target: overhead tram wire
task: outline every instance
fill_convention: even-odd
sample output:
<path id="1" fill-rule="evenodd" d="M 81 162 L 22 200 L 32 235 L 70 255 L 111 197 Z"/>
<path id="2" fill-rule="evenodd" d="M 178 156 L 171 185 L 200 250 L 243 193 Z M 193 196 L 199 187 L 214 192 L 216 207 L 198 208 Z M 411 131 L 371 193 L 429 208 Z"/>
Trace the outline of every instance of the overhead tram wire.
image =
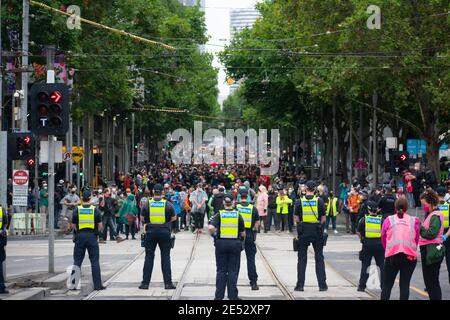
<path id="1" fill-rule="evenodd" d="M 107 26 L 96 22 L 79 17 L 80 21 L 96 27 L 98 28 L 107 30 L 112 32 L 118 34 L 129 37 L 135 40 L 149 44 L 162 46 L 167 49 L 174 50 L 176 49 L 171 46 L 164 43 L 148 39 L 132 34 L 128 32 Z M 68 13 L 45 4 L 34 0 L 29 0 L 31 5 L 37 6 L 46 10 L 65 15 L 71 17 L 72 15 Z"/>

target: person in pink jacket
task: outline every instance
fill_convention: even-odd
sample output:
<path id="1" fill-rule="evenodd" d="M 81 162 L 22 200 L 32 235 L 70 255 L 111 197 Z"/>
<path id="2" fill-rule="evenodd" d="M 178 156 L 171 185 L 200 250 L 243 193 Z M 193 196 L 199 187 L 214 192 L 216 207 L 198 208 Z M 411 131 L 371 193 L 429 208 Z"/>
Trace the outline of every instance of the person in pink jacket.
<path id="1" fill-rule="evenodd" d="M 408 201 L 404 198 L 396 199 L 395 206 L 395 214 L 387 217 L 383 222 L 381 239 L 385 252 L 384 279 L 381 295 L 381 300 L 390 300 L 391 291 L 398 273 L 400 272 L 400 300 L 408 300 L 410 283 L 411 278 L 417 263 L 417 249 L 419 241 L 420 229 L 420 222 L 419 218 L 411 216 L 407 214 L 408 206 Z"/>
<path id="2" fill-rule="evenodd" d="M 267 189 L 264 185 L 260 185 L 259 187 L 259 191 L 257 196 L 256 205 L 259 215 L 264 225 L 264 233 L 268 233 L 269 227 L 267 219 L 268 199 Z"/>

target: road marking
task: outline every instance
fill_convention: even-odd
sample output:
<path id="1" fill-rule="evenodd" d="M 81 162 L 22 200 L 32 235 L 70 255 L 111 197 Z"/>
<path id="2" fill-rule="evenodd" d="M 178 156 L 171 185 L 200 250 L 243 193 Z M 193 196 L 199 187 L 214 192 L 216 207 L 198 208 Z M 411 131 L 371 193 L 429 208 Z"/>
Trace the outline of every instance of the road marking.
<path id="1" fill-rule="evenodd" d="M 423 296 L 424 297 L 429 298 L 428 294 L 424 291 L 415 287 L 410 285 L 410 289 Z M 399 280 L 396 280 L 396 283 L 399 283 Z"/>
<path id="2" fill-rule="evenodd" d="M 18 260 L 13 260 L 13 262 L 16 262 L 25 261 L 25 259 L 16 259 Z"/>
<path id="3" fill-rule="evenodd" d="M 46 258 L 44 257 L 36 257 L 31 259 L 35 260 L 40 260 Z"/>

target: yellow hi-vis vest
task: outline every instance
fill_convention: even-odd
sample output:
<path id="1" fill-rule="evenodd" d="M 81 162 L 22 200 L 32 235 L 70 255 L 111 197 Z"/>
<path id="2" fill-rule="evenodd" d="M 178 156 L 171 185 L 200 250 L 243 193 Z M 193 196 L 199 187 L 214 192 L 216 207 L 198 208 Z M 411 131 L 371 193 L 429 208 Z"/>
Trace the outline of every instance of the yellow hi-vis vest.
<path id="1" fill-rule="evenodd" d="M 304 196 L 301 200 L 302 210 L 302 222 L 309 223 L 317 223 L 319 222 L 318 218 L 319 214 L 318 209 L 318 202 L 319 198 L 315 197 L 309 200 L 305 197 Z"/>
<path id="2" fill-rule="evenodd" d="M 329 200 L 327 206 L 327 210 L 326 208 L 327 216 L 330 212 L 331 207 L 333 211 L 333 216 L 337 216 L 338 212 L 337 211 L 337 198 L 335 197 L 333 197 L 332 200 Z"/>
<path id="3" fill-rule="evenodd" d="M 365 237 L 374 239 L 377 238 L 381 238 L 382 220 L 382 216 L 380 215 L 375 216 L 367 215 L 365 217 Z"/>
<path id="4" fill-rule="evenodd" d="M 438 205 L 438 210 L 441 211 L 444 217 L 444 229 L 449 228 L 449 220 L 450 208 L 450 204 L 448 203 L 442 203 Z"/>
<path id="5" fill-rule="evenodd" d="M 3 227 L 3 209 L 4 208 L 0 207 L 0 229 L 4 228 Z"/>
<path id="6" fill-rule="evenodd" d="M 238 239 L 238 233 L 239 227 L 238 229 L 239 219 L 239 212 L 234 210 L 233 211 L 221 210 L 220 213 L 220 238 L 223 239 Z"/>
<path id="7" fill-rule="evenodd" d="M 78 230 L 87 229 L 89 229 L 94 230 L 95 226 L 95 207 L 93 206 L 86 208 L 82 206 L 78 206 Z"/>
<path id="8" fill-rule="evenodd" d="M 252 218 L 253 209 L 253 205 L 249 204 L 246 206 L 244 206 L 240 204 L 239 203 L 236 207 L 238 211 L 242 216 L 244 220 L 245 227 L 246 229 L 250 229 L 251 228 Z"/>
<path id="9" fill-rule="evenodd" d="M 151 224 L 163 224 L 166 222 L 165 215 L 166 200 L 161 200 L 157 201 L 153 199 L 152 198 L 149 202 L 149 219 Z"/>

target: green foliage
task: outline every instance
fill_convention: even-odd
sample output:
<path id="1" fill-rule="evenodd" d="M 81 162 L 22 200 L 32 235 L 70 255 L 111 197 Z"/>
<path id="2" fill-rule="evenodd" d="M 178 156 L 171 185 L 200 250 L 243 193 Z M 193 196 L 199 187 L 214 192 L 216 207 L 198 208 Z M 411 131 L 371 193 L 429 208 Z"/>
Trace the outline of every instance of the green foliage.
<path id="1" fill-rule="evenodd" d="M 378 107 L 388 112 L 379 115 L 382 121 L 392 126 L 396 125 L 423 138 L 435 148 L 439 133 L 448 129 L 450 92 L 449 71 L 449 42 L 450 38 L 448 12 L 450 1 L 446 0 L 423 1 L 379 0 L 370 1 L 350 0 L 325 0 L 321 1 L 299 0 L 267 0 L 257 6 L 263 16 L 250 28 L 239 33 L 221 55 L 221 61 L 226 65 L 228 75 L 237 79 L 245 79 L 245 89 L 241 94 L 246 97 L 253 110 L 248 113 L 258 118 L 274 118 L 281 127 L 297 127 L 300 119 L 320 108 L 330 108 L 336 97 L 343 110 L 362 106 L 354 101 L 371 104 L 372 93 L 376 90 L 379 96 Z M 366 23 L 370 15 L 367 11 L 368 5 L 378 5 L 381 9 L 382 20 L 381 29 L 370 30 Z M 404 123 L 398 123 L 392 115 L 408 120 L 420 128 L 419 133 Z M 325 118 L 316 116 L 309 124 L 329 121 L 330 116 Z M 435 157 L 428 156 L 432 166 L 436 167 Z"/>
<path id="2" fill-rule="evenodd" d="M 95 22 L 149 39 L 170 44 L 178 49 L 174 51 L 156 45 L 140 42 L 128 37 L 84 23 L 81 30 L 69 30 L 66 25 L 67 17 L 35 6 L 30 7 L 30 39 L 35 44 L 29 48 L 34 57 L 29 61 L 45 64 L 45 57 L 40 57 L 44 45 L 55 44 L 58 50 L 65 52 L 67 65 L 76 69 L 72 114 L 76 121 L 81 120 L 86 114 L 125 115 L 130 112 L 135 95 L 134 84 L 137 77 L 144 77 L 145 89 L 145 100 L 141 103 L 159 108 L 169 108 L 187 109 L 189 113 L 169 113 L 142 111 L 136 118 L 145 132 L 160 136 L 182 125 L 191 125 L 194 114 L 213 115 L 218 112 L 216 80 L 218 72 L 211 65 L 212 57 L 199 51 L 198 45 L 207 42 L 204 15 L 197 7 L 185 7 L 176 0 L 74 0 L 70 3 L 81 7 L 81 17 Z M 21 31 L 22 0 L 9 0 L 5 5 L 7 9 L 6 15 L 2 10 L 4 24 Z M 52 0 L 41 0 L 52 8 L 63 9 L 60 1 Z"/>

